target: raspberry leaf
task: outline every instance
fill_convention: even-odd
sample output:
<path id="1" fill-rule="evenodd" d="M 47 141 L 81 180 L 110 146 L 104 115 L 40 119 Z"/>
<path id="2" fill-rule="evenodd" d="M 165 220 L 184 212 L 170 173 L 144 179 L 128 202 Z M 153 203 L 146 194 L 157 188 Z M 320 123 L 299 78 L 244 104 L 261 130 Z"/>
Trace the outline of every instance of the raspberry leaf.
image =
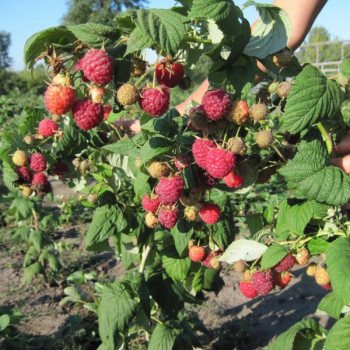
<path id="1" fill-rule="evenodd" d="M 199 18 L 208 18 L 212 19 L 216 21 L 221 21 L 225 19 L 229 16 L 231 9 L 230 10 L 231 5 L 231 1 L 225 0 L 194 0 L 192 6 L 190 14 L 188 15 L 188 19 Z"/>
<path id="2" fill-rule="evenodd" d="M 278 7 L 276 7 L 271 5 L 255 3 L 254 1 L 248 1 L 245 5 L 245 7 L 253 5 L 256 6 L 260 16 L 252 32 L 250 40 L 244 49 L 244 53 L 249 56 L 253 56 L 262 59 L 271 54 L 283 49 L 286 45 L 291 35 L 291 22 L 286 12 Z"/>
<path id="3" fill-rule="evenodd" d="M 86 137 L 82 131 L 76 126 L 69 125 L 65 127 L 63 136 L 57 146 L 57 156 L 68 157 L 72 157 L 76 154 L 80 153 L 84 149 L 87 147 L 87 141 Z"/>
<path id="4" fill-rule="evenodd" d="M 324 118 L 331 118 L 339 108 L 341 102 L 339 89 L 335 83 L 324 76 L 319 69 L 308 64 L 296 78 L 291 91 L 287 99 L 283 121 L 282 130 L 295 134 L 311 126 Z"/>
<path id="5" fill-rule="evenodd" d="M 350 324 L 350 316 L 347 316 L 342 319 L 337 321 L 329 332 L 327 336 L 326 341 L 324 346 L 324 350 L 335 350 L 333 349 L 345 350 L 350 348 L 350 336 L 349 332 Z"/>
<path id="6" fill-rule="evenodd" d="M 329 165 L 329 161 L 326 146 L 319 140 L 316 139 L 310 142 L 302 141 L 297 148 L 297 151 L 292 159 L 289 159 L 287 163 L 283 168 L 279 169 L 279 173 L 283 176 L 287 182 L 288 187 L 295 196 L 300 199 L 305 199 L 314 200 L 318 202 L 336 206 L 345 204 L 348 200 L 350 196 L 350 177 L 340 169 Z"/>
<path id="7" fill-rule="evenodd" d="M 206 268 L 202 265 L 200 265 L 200 267 L 196 273 L 195 274 L 192 282 L 192 286 L 195 292 L 197 293 L 202 290 L 204 286 L 205 276 L 205 272 Z"/>
<path id="8" fill-rule="evenodd" d="M 132 32 L 129 37 L 127 49 L 125 53 L 125 56 L 136 51 L 143 50 L 141 49 L 149 48 L 153 43 L 152 39 L 142 31 L 142 29 L 138 27 L 136 27 Z"/>
<path id="9" fill-rule="evenodd" d="M 350 59 L 348 58 L 346 58 L 341 64 L 340 66 L 341 72 L 345 77 L 350 78 Z"/>
<path id="10" fill-rule="evenodd" d="M 339 238 L 331 243 L 328 247 L 326 251 L 327 259 L 327 268 L 333 289 L 335 295 L 346 305 L 350 303 L 350 277 L 349 273 L 350 259 L 350 242 L 349 238 Z"/>
<path id="11" fill-rule="evenodd" d="M 266 270 L 274 266 L 282 260 L 287 254 L 288 253 L 285 247 L 284 247 L 280 245 L 276 244 L 269 247 L 264 254 L 261 261 L 261 266 L 262 270 Z"/>
<path id="12" fill-rule="evenodd" d="M 88 23 L 81 24 L 69 26 L 66 27 L 83 43 L 96 48 L 100 48 L 103 45 L 108 46 L 112 44 L 119 38 L 121 34 L 121 30 L 115 27 L 112 27 L 101 24 L 88 22 Z"/>
<path id="13" fill-rule="evenodd" d="M 172 333 L 171 328 L 164 324 L 157 324 L 153 331 L 148 345 L 148 349 L 151 350 L 157 350 L 161 349 L 168 350 L 174 349 L 173 348 L 176 336 Z"/>
<path id="14" fill-rule="evenodd" d="M 172 147 L 172 143 L 167 139 L 163 137 L 153 137 L 146 141 L 146 142 L 141 149 L 141 153 L 140 156 L 142 161 L 141 162 L 141 166 L 145 163 L 152 159 L 156 157 L 164 154 L 170 152 L 170 151 Z"/>
<path id="15" fill-rule="evenodd" d="M 267 249 L 266 245 L 265 245 L 253 240 L 242 239 L 238 239 L 231 243 L 226 250 L 219 259 L 219 261 L 223 261 L 231 264 L 237 261 L 241 260 L 248 261 L 252 261 L 257 259 L 263 255 Z"/>
<path id="16" fill-rule="evenodd" d="M 188 243 L 191 237 L 194 232 L 192 223 L 189 222 L 182 217 L 180 217 L 180 218 L 176 225 L 172 230 L 171 228 L 171 233 L 173 237 L 175 245 L 175 247 L 179 255 L 181 255 L 187 246 Z"/>
<path id="17" fill-rule="evenodd" d="M 336 319 L 339 319 L 340 315 L 341 315 L 344 304 L 340 298 L 333 292 L 327 294 L 321 301 L 318 306 L 317 309 L 325 312 L 330 316 Z"/>
<path id="18" fill-rule="evenodd" d="M 312 240 L 308 242 L 307 246 L 310 253 L 312 255 L 320 254 L 325 252 L 328 247 L 329 243 L 329 242 L 323 239 L 319 238 L 313 238 Z"/>
<path id="19" fill-rule="evenodd" d="M 169 275 L 174 281 L 184 281 L 186 278 L 190 268 L 191 264 L 191 260 L 187 257 L 183 258 L 179 256 L 177 252 L 173 249 L 170 248 L 162 252 L 162 262 L 166 271 Z"/>

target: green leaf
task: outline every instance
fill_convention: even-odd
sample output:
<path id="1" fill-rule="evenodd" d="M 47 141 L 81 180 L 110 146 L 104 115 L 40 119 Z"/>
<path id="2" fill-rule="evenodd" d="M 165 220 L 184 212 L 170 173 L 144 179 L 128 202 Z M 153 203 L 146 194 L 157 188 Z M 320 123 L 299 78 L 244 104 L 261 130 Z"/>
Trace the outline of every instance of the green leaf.
<path id="1" fill-rule="evenodd" d="M 288 96 L 283 119 L 282 130 L 295 134 L 326 118 L 331 118 L 338 109 L 341 103 L 339 89 L 336 83 L 325 77 L 319 69 L 311 65 L 307 65 L 297 77 L 294 82 L 290 93 Z"/>
<path id="2" fill-rule="evenodd" d="M 218 260 L 223 261 L 231 264 L 239 260 L 250 261 L 256 260 L 264 254 L 267 250 L 267 246 L 256 241 L 252 240 L 243 239 L 239 239 L 232 242 Z"/>
<path id="3" fill-rule="evenodd" d="M 341 72 L 345 77 L 350 78 L 350 58 L 347 58 L 341 63 L 340 68 Z"/>
<path id="4" fill-rule="evenodd" d="M 340 238 L 329 244 L 329 245 L 326 251 L 327 259 L 327 268 L 332 285 L 334 294 L 346 305 L 350 303 L 350 276 L 349 272 L 350 262 L 350 242 L 349 238 Z"/>
<path id="5" fill-rule="evenodd" d="M 251 237 L 252 236 L 257 232 L 260 231 L 263 227 L 263 223 L 261 215 L 257 214 L 253 214 L 255 215 L 250 215 L 245 217 L 246 221 L 246 223 L 248 226 L 250 233 Z"/>
<path id="6" fill-rule="evenodd" d="M 176 249 L 179 255 L 181 255 L 187 246 L 188 243 L 194 231 L 191 223 L 184 219 L 185 218 L 180 218 L 176 225 L 172 230 L 171 228 L 171 233 L 173 237 Z"/>
<path id="7" fill-rule="evenodd" d="M 4 183 L 9 190 L 13 193 L 15 193 L 18 191 L 16 187 L 12 183 L 18 180 L 18 176 L 17 174 L 12 168 L 9 163 L 5 162 L 3 162 L 3 179 Z"/>
<path id="8" fill-rule="evenodd" d="M 12 203 L 11 207 L 16 208 L 17 212 L 18 211 L 22 218 L 27 219 L 31 214 L 34 207 L 34 205 L 33 201 L 26 197 L 23 197 L 22 195 L 22 197 L 14 199 Z"/>
<path id="9" fill-rule="evenodd" d="M 328 333 L 324 348 L 324 350 L 348 350 L 350 347 L 350 331 L 349 333 L 350 325 L 350 316 L 347 316 L 342 319 L 337 321 Z"/>
<path id="10" fill-rule="evenodd" d="M 4 314 L 0 316 L 0 332 L 6 329 L 10 323 L 11 321 L 11 319 L 9 315 L 8 314 Z"/>
<path id="11" fill-rule="evenodd" d="M 40 252 L 43 246 L 43 233 L 40 231 L 32 231 L 30 234 L 30 240 L 34 246 L 37 252 Z"/>
<path id="12" fill-rule="evenodd" d="M 121 210 L 109 205 L 104 205 L 104 206 L 97 208 L 94 213 L 93 218 L 85 238 L 86 250 L 94 250 L 96 244 L 106 241 L 110 237 L 115 234 L 124 230 L 127 226 L 127 222 Z"/>
<path id="13" fill-rule="evenodd" d="M 248 1 L 244 6 L 255 5 L 259 13 L 259 18 L 254 27 L 249 42 L 245 48 L 244 53 L 249 56 L 253 56 L 261 59 L 286 47 L 286 45 L 291 35 L 291 22 L 286 12 L 280 8 L 272 5 L 254 3 L 254 1 Z"/>
<path id="14" fill-rule="evenodd" d="M 36 61 L 36 58 L 43 53 L 50 44 L 58 47 L 72 43 L 77 39 L 72 32 L 63 26 L 57 26 L 59 27 L 54 27 L 44 30 L 33 35 L 26 41 L 24 49 L 24 59 L 26 66 L 27 64 L 28 69 L 32 69 Z"/>
<path id="15" fill-rule="evenodd" d="M 340 169 L 336 167 L 328 165 L 329 161 L 326 146 L 319 140 L 315 139 L 310 142 L 305 141 L 301 141 L 293 158 L 288 160 L 285 166 L 277 171 L 285 178 L 288 187 L 294 195 L 296 197 L 301 199 L 306 198 L 310 200 L 314 200 L 318 202 L 336 206 L 342 205 L 346 203 L 350 196 L 350 177 Z"/>
<path id="16" fill-rule="evenodd" d="M 104 45 L 107 46 L 114 44 L 119 38 L 121 34 L 121 30 L 116 27 L 112 27 L 97 23 L 93 23 L 87 22 L 87 23 L 75 25 L 67 26 L 67 27 L 75 36 L 79 40 L 85 44 L 97 48 L 99 48 Z"/>
<path id="17" fill-rule="evenodd" d="M 29 284 L 32 280 L 35 275 L 40 273 L 41 269 L 40 263 L 38 262 L 36 262 L 31 265 L 25 268 L 24 271 L 21 283 L 23 285 Z"/>
<path id="18" fill-rule="evenodd" d="M 299 347 L 294 348 L 296 338 L 301 331 L 308 331 L 312 334 L 317 334 L 321 336 L 320 326 L 312 319 L 307 319 L 293 325 L 290 329 L 278 336 L 278 338 L 270 345 L 265 350 L 293 350 L 302 349 Z"/>
<path id="19" fill-rule="evenodd" d="M 166 271 L 173 280 L 177 281 L 181 281 L 185 280 L 189 271 L 191 264 L 191 260 L 187 257 L 182 258 L 178 255 L 176 251 L 172 250 L 167 250 L 162 253 L 162 262 Z"/>
<path id="20" fill-rule="evenodd" d="M 104 286 L 98 311 L 99 333 L 102 341 L 106 342 L 114 345 L 114 338 L 116 331 L 123 332 L 124 330 L 130 323 L 137 310 L 138 302 L 135 298 L 129 285 L 122 282 L 115 283 L 109 286 Z"/>
<path id="21" fill-rule="evenodd" d="M 195 274 L 192 283 L 193 290 L 197 293 L 202 290 L 204 286 L 205 274 L 205 270 L 206 268 L 202 265 L 200 265 L 200 267 L 196 273 Z"/>
<path id="22" fill-rule="evenodd" d="M 57 156 L 63 156 L 66 158 L 73 157 L 74 155 L 79 153 L 87 147 L 87 139 L 83 132 L 75 125 L 69 125 L 64 128 L 63 136 L 58 144 L 57 149 Z"/>
<path id="23" fill-rule="evenodd" d="M 172 334 L 171 329 L 167 325 L 163 324 L 157 324 L 152 333 L 151 336 L 148 346 L 148 350 L 160 350 L 158 349 L 167 350 L 172 350 L 175 340 L 175 335 Z"/>
<path id="24" fill-rule="evenodd" d="M 329 242 L 320 238 L 313 238 L 312 240 L 308 242 L 307 246 L 309 251 L 311 255 L 315 255 L 319 254 L 324 253 L 329 245 Z"/>
<path id="25" fill-rule="evenodd" d="M 141 149 L 141 153 L 140 156 L 142 160 L 140 166 L 147 162 L 155 157 L 168 153 L 171 149 L 172 147 L 172 143 L 167 139 L 163 137 L 152 137 L 145 143 Z"/>
<path id="26" fill-rule="evenodd" d="M 266 270 L 274 266 L 282 260 L 287 254 L 288 253 L 285 247 L 284 247 L 280 245 L 276 244 L 269 247 L 264 254 L 261 261 L 261 266 L 262 270 Z"/>
<path id="27" fill-rule="evenodd" d="M 151 47 L 153 44 L 153 40 L 138 27 L 136 27 L 132 32 L 129 37 L 127 44 L 127 49 L 125 55 L 126 56 L 137 51 L 139 51 L 143 49 Z"/>
<path id="28" fill-rule="evenodd" d="M 45 113 L 44 109 L 35 108 L 28 106 L 26 106 L 23 110 L 21 114 L 20 121 L 18 128 L 20 132 L 23 136 L 28 133 L 33 133 L 36 127 L 37 129 L 38 124 L 43 118 Z"/>
<path id="29" fill-rule="evenodd" d="M 341 315 L 344 304 L 336 295 L 334 292 L 330 292 L 332 293 L 327 294 L 321 301 L 318 306 L 317 309 L 324 311 L 330 316 L 336 319 L 339 319 L 340 315 Z"/>
<path id="30" fill-rule="evenodd" d="M 191 11 L 189 15 L 188 14 L 188 19 L 199 18 L 210 18 L 216 21 L 221 21 L 227 18 L 230 13 L 231 7 L 231 1 L 225 0 L 193 0 Z"/>
<path id="31" fill-rule="evenodd" d="M 150 186 L 148 183 L 150 176 L 145 174 L 141 172 L 139 172 L 136 177 L 135 181 L 134 182 L 134 189 L 136 197 L 136 198 L 142 200 L 140 199 L 144 196 L 142 195 L 149 193 L 151 190 Z"/>
<path id="32" fill-rule="evenodd" d="M 119 141 L 115 143 L 110 144 L 103 147 L 105 149 L 108 151 L 122 155 L 129 155 L 131 150 L 135 149 L 137 146 L 137 145 L 132 138 L 128 139 L 122 139 Z"/>
<path id="33" fill-rule="evenodd" d="M 161 50 L 166 53 L 175 54 L 179 47 L 186 33 L 186 27 L 183 22 L 185 17 L 178 13 L 169 9 L 139 9 L 131 14 L 136 27 L 130 36 L 131 43 L 128 42 L 128 46 L 132 45 L 135 49 L 136 48 L 135 42 L 137 42 L 145 48 L 145 44 L 150 42 L 150 40 Z M 129 46 L 126 53 L 132 52 L 136 50 L 130 51 Z M 141 50 L 140 46 L 137 50 Z"/>

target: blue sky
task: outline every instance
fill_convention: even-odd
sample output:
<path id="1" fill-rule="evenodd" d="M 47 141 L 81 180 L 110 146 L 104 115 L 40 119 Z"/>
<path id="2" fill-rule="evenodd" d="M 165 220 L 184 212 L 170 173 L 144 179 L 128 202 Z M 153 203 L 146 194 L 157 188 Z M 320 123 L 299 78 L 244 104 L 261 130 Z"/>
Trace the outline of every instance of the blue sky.
<path id="1" fill-rule="evenodd" d="M 10 49 L 10 55 L 13 60 L 12 69 L 16 70 L 20 70 L 24 68 L 23 59 L 23 47 L 28 37 L 37 32 L 46 28 L 59 25 L 64 14 L 67 8 L 66 0 L 1 0 L 0 23 L 0 31 L 10 32 L 12 43 Z M 350 1 L 338 0 L 332 0 L 327 2 L 323 10 L 316 20 L 315 25 L 321 25 L 327 28 L 330 33 L 342 40 L 350 39 L 350 22 L 349 18 L 350 8 Z M 175 1 L 171 0 L 149 0 L 148 7 L 157 8 L 168 8 L 174 5 Z M 247 19 L 252 22 L 256 19 L 257 15 L 254 7 L 249 7 L 244 13 Z M 238 0 L 234 3 L 241 7 L 247 0 Z M 261 2 L 272 3 L 271 0 L 260 1 Z"/>

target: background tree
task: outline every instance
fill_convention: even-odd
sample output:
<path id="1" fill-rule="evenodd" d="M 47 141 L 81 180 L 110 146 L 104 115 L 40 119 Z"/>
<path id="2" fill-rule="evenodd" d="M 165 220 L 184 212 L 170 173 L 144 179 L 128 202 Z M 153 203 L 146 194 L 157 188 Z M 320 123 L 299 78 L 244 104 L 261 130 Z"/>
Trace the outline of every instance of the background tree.
<path id="1" fill-rule="evenodd" d="M 62 20 L 64 25 L 71 25 L 84 23 L 88 22 L 99 23 L 109 25 L 113 24 L 113 19 L 117 13 L 123 10 L 133 8 L 141 8 L 148 0 L 69 0 L 67 4 L 68 6 L 68 11 L 64 16 Z"/>
<path id="2" fill-rule="evenodd" d="M 9 56 L 8 52 L 11 41 L 10 33 L 4 32 L 6 31 L 1 31 L 0 34 L 0 70 L 4 70 L 10 66 L 12 60 Z"/>

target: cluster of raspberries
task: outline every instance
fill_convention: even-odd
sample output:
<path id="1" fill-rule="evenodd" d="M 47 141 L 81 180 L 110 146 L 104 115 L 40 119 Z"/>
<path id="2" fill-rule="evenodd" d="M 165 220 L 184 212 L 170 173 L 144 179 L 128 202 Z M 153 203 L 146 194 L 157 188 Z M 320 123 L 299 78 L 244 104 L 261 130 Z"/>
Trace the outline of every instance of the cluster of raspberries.
<path id="1" fill-rule="evenodd" d="M 271 269 L 264 271 L 256 271 L 251 274 L 248 274 L 248 277 L 244 280 L 240 281 L 239 287 L 243 295 L 249 298 L 254 298 L 259 295 L 266 295 L 275 288 L 276 285 L 282 288 L 286 286 L 291 280 L 291 276 L 288 271 L 293 267 L 296 262 L 294 256 L 289 252 L 282 260 Z"/>
<path id="2" fill-rule="evenodd" d="M 189 250 L 189 258 L 194 262 L 201 262 L 206 268 L 219 270 L 221 268 L 221 264 L 218 259 L 223 252 L 221 249 L 214 251 L 207 250 L 206 248 L 202 246 L 190 245 Z"/>

